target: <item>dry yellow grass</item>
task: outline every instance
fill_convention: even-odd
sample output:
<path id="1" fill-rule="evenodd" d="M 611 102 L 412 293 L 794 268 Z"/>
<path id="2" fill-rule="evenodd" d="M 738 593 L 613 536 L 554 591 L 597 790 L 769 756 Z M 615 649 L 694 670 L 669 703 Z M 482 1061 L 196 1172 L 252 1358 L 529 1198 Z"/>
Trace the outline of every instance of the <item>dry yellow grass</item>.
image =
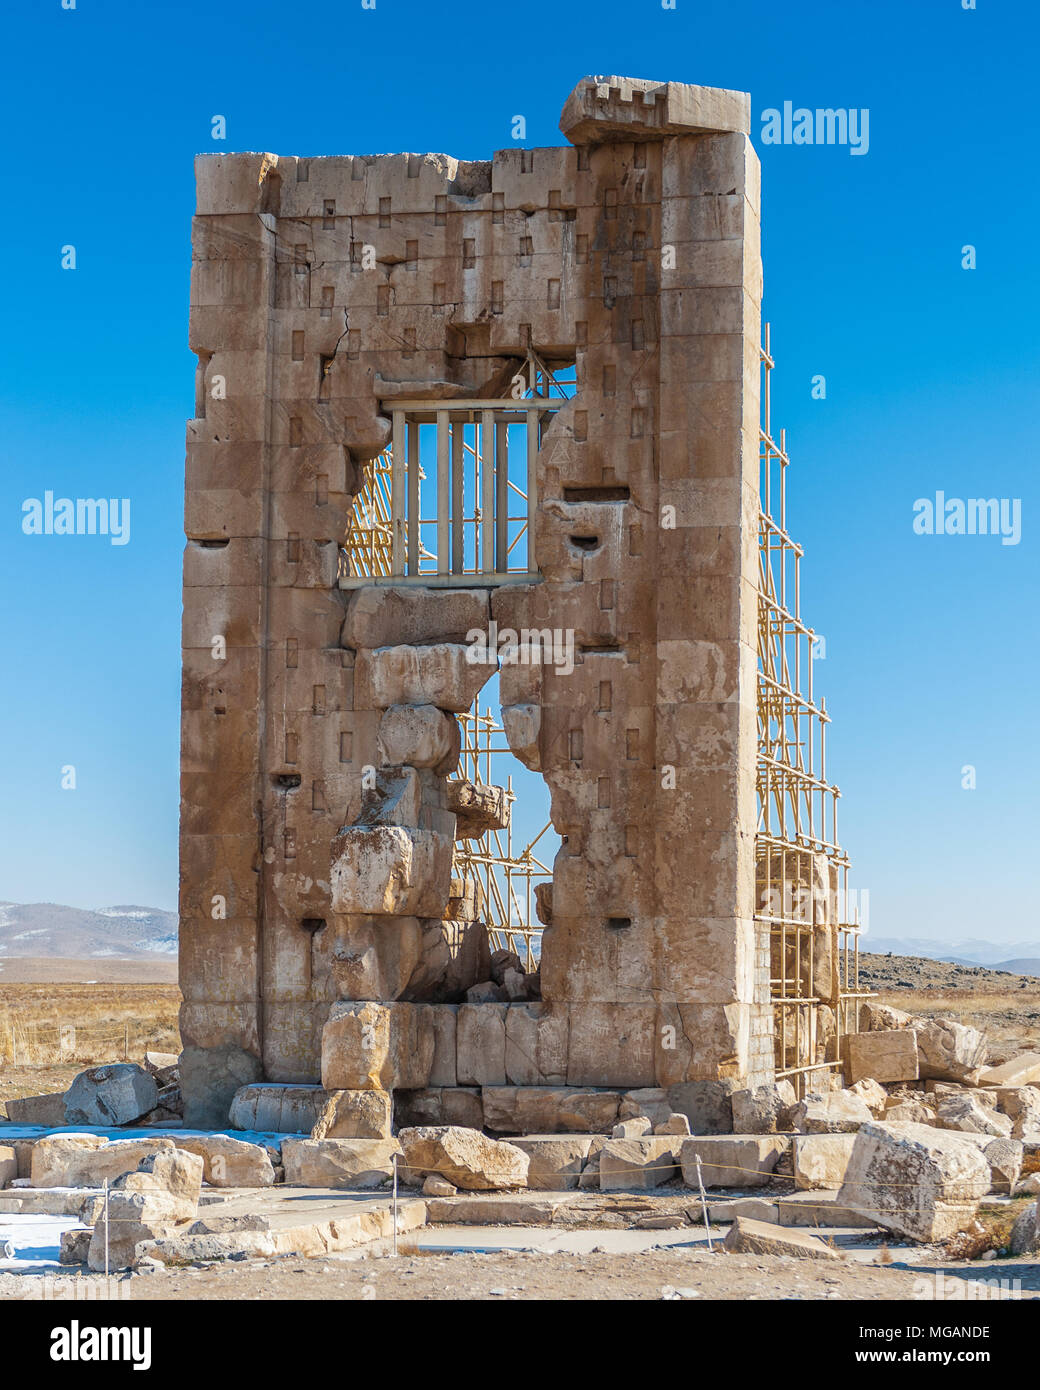
<path id="1" fill-rule="evenodd" d="M 146 1049 L 172 1052 L 179 1051 L 177 1013 L 181 995 L 176 985 L 50 983 L 0 983 L 0 1066 L 70 1062 L 92 1063 L 139 1057 Z"/>

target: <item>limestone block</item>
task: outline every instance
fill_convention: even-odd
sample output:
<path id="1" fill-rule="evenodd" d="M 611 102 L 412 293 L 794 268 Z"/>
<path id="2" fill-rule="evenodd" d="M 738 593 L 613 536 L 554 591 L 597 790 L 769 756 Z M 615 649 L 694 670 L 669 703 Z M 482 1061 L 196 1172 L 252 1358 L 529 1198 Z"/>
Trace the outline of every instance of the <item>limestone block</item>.
<path id="1" fill-rule="evenodd" d="M 868 1078 L 856 1082 L 848 1087 L 850 1093 L 859 1097 L 867 1106 L 875 1118 L 882 1118 L 890 1098 L 886 1090 L 875 1080 Z"/>
<path id="2" fill-rule="evenodd" d="M 506 1081 L 506 1017 L 509 1006 L 495 1003 L 461 1004 L 457 1017 L 457 1079 L 459 1085 L 502 1086 Z"/>
<path id="3" fill-rule="evenodd" d="M 672 1110 L 688 1117 L 692 1134 L 727 1134 L 733 1131 L 732 1097 L 738 1086 L 731 1078 L 715 1081 L 690 1081 L 667 1086 L 667 1094 Z"/>
<path id="4" fill-rule="evenodd" d="M 16 1152 L 12 1146 L 0 1145 L 0 1191 L 10 1185 L 18 1176 L 18 1165 Z"/>
<path id="5" fill-rule="evenodd" d="M 65 1096 L 65 1123 L 110 1126 L 130 1124 L 154 1108 L 158 1098 L 158 1089 L 154 1077 L 142 1067 L 132 1063 L 116 1063 L 93 1068 L 78 1074 Z"/>
<path id="6" fill-rule="evenodd" d="M 433 1058 L 434 1038 L 432 1018 L 428 1006 L 396 1002 L 385 1004 L 339 1001 L 332 1006 L 322 1034 L 322 1082 L 325 1090 L 369 1090 L 418 1089 L 427 1086 Z"/>
<path id="7" fill-rule="evenodd" d="M 977 1097 L 968 1092 L 944 1097 L 937 1108 L 936 1124 L 943 1129 L 1008 1138 L 1012 1133 L 1014 1123 L 1009 1117 L 981 1103 Z"/>
<path id="8" fill-rule="evenodd" d="M 828 1261 L 842 1261 L 846 1256 L 817 1237 L 805 1232 L 743 1217 L 738 1215 L 723 1241 L 724 1248 L 732 1253 L 784 1256 L 788 1258 Z"/>
<path id="9" fill-rule="evenodd" d="M 851 1083 L 870 1078 L 879 1083 L 916 1080 L 919 1074 L 919 1065 L 916 1034 L 911 1028 L 882 1032 L 870 1031 L 845 1035 L 842 1041 L 846 1080 Z"/>
<path id="10" fill-rule="evenodd" d="M 866 1031 L 882 1031 L 909 1027 L 914 1021 L 909 1014 L 876 1001 L 868 1000 L 861 1003 L 859 1016 L 860 1028 Z"/>
<path id="11" fill-rule="evenodd" d="M 791 1137 L 782 1135 L 746 1136 L 724 1135 L 698 1135 L 681 1141 L 680 1157 L 684 1184 L 697 1187 L 697 1155 L 700 1155 L 702 1180 L 705 1187 L 725 1187 L 742 1188 L 768 1185 L 779 1158 L 791 1148 Z"/>
<path id="12" fill-rule="evenodd" d="M 673 1113 L 665 1121 L 654 1126 L 653 1131 L 654 1135 L 669 1135 L 688 1136 L 691 1132 L 689 1120 L 685 1114 Z"/>
<path id="13" fill-rule="evenodd" d="M 88 1263 L 90 1242 L 93 1234 L 92 1229 L 68 1229 L 62 1232 L 59 1253 L 59 1263 L 69 1265 L 80 1265 Z"/>
<path id="14" fill-rule="evenodd" d="M 791 1112 L 797 1103 L 797 1096 L 790 1081 L 783 1080 L 776 1084 L 766 1083 L 753 1088 L 734 1091 L 730 1099 L 733 1119 L 733 1132 L 739 1134 L 763 1134 L 774 1133 L 790 1127 Z"/>
<path id="15" fill-rule="evenodd" d="M 560 1086 L 566 1083 L 569 1027 L 567 1006 L 536 1003 L 511 1003 L 505 1013 L 505 1082 L 517 1086 Z"/>
<path id="16" fill-rule="evenodd" d="M 743 92 L 671 82 L 663 83 L 617 76 L 591 76 L 583 78 L 566 99 L 559 125 L 562 132 L 573 145 L 661 138 L 666 135 L 701 134 L 713 131 L 750 133 L 750 96 Z"/>
<path id="17" fill-rule="evenodd" d="M 394 1097 L 397 1122 L 400 1128 L 446 1125 L 478 1130 L 484 1128 L 484 1110 L 480 1089 L 445 1086 L 398 1092 Z"/>
<path id="18" fill-rule="evenodd" d="M 412 916 L 384 916 L 335 913 L 332 922 L 330 973 L 338 998 L 354 1000 L 395 1000 L 407 991 L 407 987 L 421 960 L 424 933 L 419 918 Z"/>
<path id="19" fill-rule="evenodd" d="M 166 1137 L 154 1139 L 131 1139 L 104 1143 L 98 1148 L 76 1148 L 65 1151 L 63 1162 L 58 1157 L 60 1150 L 51 1140 L 40 1140 L 34 1148 L 33 1167 L 33 1186 L 100 1187 L 106 1179 L 111 1184 L 121 1177 L 137 1170 L 142 1161 L 153 1158 L 158 1152 L 174 1150 L 174 1141 Z M 37 1159 L 36 1152 L 45 1143 L 48 1147 Z M 47 1181 L 37 1181 L 38 1175 L 41 1179 L 46 1175 Z"/>
<path id="20" fill-rule="evenodd" d="M 430 706 L 459 713 L 467 712 L 483 686 L 497 670 L 497 658 L 479 662 L 470 659 L 471 647 L 452 642 L 423 646 L 400 645 L 359 650 L 355 666 L 355 691 L 361 694 L 360 702 L 367 707 L 386 708 L 399 705 Z"/>
<path id="21" fill-rule="evenodd" d="M 390 1139 L 392 1135 L 392 1098 L 387 1092 L 376 1090 L 336 1090 L 328 1093 L 325 1105 L 311 1133 L 313 1139 L 339 1138 L 360 1139 Z"/>
<path id="22" fill-rule="evenodd" d="M 47 1127 L 59 1127 L 65 1124 L 65 1092 L 10 1099 L 6 1101 L 7 1118 L 12 1123 L 27 1125 L 37 1125 Z"/>
<path id="23" fill-rule="evenodd" d="M 997 1104 L 999 1109 L 1014 1120 L 1016 1137 L 1035 1131 L 1040 1131 L 1040 1088 L 1028 1086 L 999 1088 L 997 1092 Z"/>
<path id="24" fill-rule="evenodd" d="M 651 1135 L 635 1138 L 611 1138 L 604 1143 L 599 1155 L 600 1189 L 606 1191 L 655 1188 L 677 1176 L 677 1165 L 680 1145 L 684 1142 L 680 1137 Z"/>
<path id="25" fill-rule="evenodd" d="M 994 1138 L 984 1146 L 983 1153 L 990 1167 L 992 1192 L 1010 1196 L 1015 1192 L 1022 1171 L 1024 1151 L 1021 1142 L 1013 1138 Z"/>
<path id="26" fill-rule="evenodd" d="M 408 1000 L 444 1004 L 461 1002 L 467 990 L 477 983 L 488 979 L 490 971 L 490 946 L 487 926 L 481 921 L 463 919 L 457 915 L 448 918 L 423 920 L 418 960 L 408 981 L 402 997 Z M 475 904 L 471 903 L 469 912 L 475 912 Z"/>
<path id="27" fill-rule="evenodd" d="M 378 755 L 383 764 L 392 766 L 405 764 L 418 768 L 431 768 L 446 775 L 455 771 L 458 763 L 461 736 L 458 722 L 454 717 L 431 705 L 418 706 L 396 705 L 386 710 L 380 720 L 377 739 Z"/>
<path id="28" fill-rule="evenodd" d="M 657 1008 L 651 1005 L 588 1002 L 571 1006 L 567 1066 L 568 1086 L 616 1086 L 630 1088 L 654 1086 L 656 1082 L 654 1061 L 656 1040 Z"/>
<path id="29" fill-rule="evenodd" d="M 812 1134 L 853 1132 L 862 1124 L 874 1118 L 864 1101 L 849 1091 L 833 1091 L 825 1095 L 810 1094 L 797 1104 L 792 1112 L 794 1126 L 799 1132 Z"/>
<path id="30" fill-rule="evenodd" d="M 199 1136 L 177 1134 L 176 1147 L 201 1158 L 204 1166 L 203 1173 L 204 1181 L 212 1187 L 265 1187 L 275 1183 L 275 1170 L 268 1150 L 261 1145 L 250 1143 L 222 1134 Z"/>
<path id="31" fill-rule="evenodd" d="M 235 1093 L 230 1106 L 230 1124 L 233 1129 L 310 1134 L 325 1104 L 326 1094 L 320 1086 L 286 1086 L 269 1083 L 245 1085 Z"/>
<path id="32" fill-rule="evenodd" d="M 457 1024 L 458 1006 L 440 1004 L 430 1009 L 431 1026 L 433 1030 L 434 1044 L 429 1083 L 431 1087 L 454 1088 L 458 1085 L 457 1066 Z"/>
<path id="33" fill-rule="evenodd" d="M 795 1186 L 799 1189 L 838 1189 L 842 1184 L 856 1138 L 852 1133 L 823 1133 L 794 1136 L 793 1145 L 793 1159 Z"/>
<path id="34" fill-rule="evenodd" d="M 618 1092 L 590 1090 L 578 1088 L 526 1088 L 485 1086 L 482 1092 L 485 1124 L 488 1129 L 500 1133 L 569 1133 L 598 1134 L 609 1133 L 617 1119 L 621 1097 Z"/>
<path id="35" fill-rule="evenodd" d="M 62 1134 L 42 1137 L 32 1146 L 30 1177 L 33 1186 L 38 1188 L 65 1186 L 71 1185 L 65 1182 L 70 1165 L 79 1161 L 79 1156 L 83 1154 L 93 1154 L 108 1142 L 99 1136 L 84 1134 Z"/>
<path id="36" fill-rule="evenodd" d="M 936 1123 L 936 1111 L 921 1101 L 899 1097 L 889 1097 L 889 1101 L 886 1105 L 880 1118 L 894 1122 L 907 1122 L 927 1125 Z"/>
<path id="37" fill-rule="evenodd" d="M 399 1138 L 410 1174 L 414 1176 L 436 1173 L 460 1189 L 482 1191 L 526 1186 L 530 1161 L 527 1153 L 511 1144 L 490 1139 L 477 1131 L 453 1126 L 429 1126 L 401 1130 Z"/>
<path id="38" fill-rule="evenodd" d="M 593 1144 L 591 1137 L 560 1137 L 556 1135 L 528 1135 L 509 1141 L 528 1155 L 530 1162 L 527 1181 L 528 1189 L 560 1191 L 577 1189 L 582 1171 Z"/>
<path id="39" fill-rule="evenodd" d="M 858 1132 L 844 1181 L 836 1200 L 887 1229 L 915 1240 L 927 1242 L 945 1239 L 961 1229 L 974 1215 L 979 1201 L 989 1190 L 991 1181 L 989 1165 L 980 1149 L 967 1136 L 923 1126 L 885 1121 L 866 1124 Z"/>
<path id="40" fill-rule="evenodd" d="M 918 1046 L 920 1077 L 928 1079 L 975 1082 L 985 1062 L 987 1051 L 986 1038 L 979 1031 L 946 1019 L 914 1020 L 913 1026 Z"/>
<path id="41" fill-rule="evenodd" d="M 137 1246 L 141 1241 L 164 1237 L 182 1230 L 195 1219 L 203 1176 L 203 1161 L 197 1155 L 170 1148 L 142 1161 L 140 1168 L 119 1178 L 110 1193 L 107 1219 L 102 1205 L 98 1213 L 88 1251 L 88 1266 L 95 1271 L 105 1268 L 107 1236 L 109 1269 L 125 1268 L 134 1261 Z"/>
<path id="42" fill-rule="evenodd" d="M 357 1189 L 376 1188 L 391 1180 L 393 1176 L 393 1155 L 403 1152 L 397 1140 L 367 1139 L 291 1139 L 282 1142 L 282 1155 L 286 1186 Z"/>
<path id="43" fill-rule="evenodd" d="M 351 593 L 341 631 L 341 645 L 347 648 L 374 648 L 409 643 L 430 643 L 447 639 L 462 640 L 471 629 L 486 629 L 489 619 L 489 600 L 487 590 L 447 589 L 405 586 L 362 586 Z"/>
<path id="44" fill-rule="evenodd" d="M 505 787 L 474 783 L 466 779 L 455 779 L 448 782 L 446 790 L 446 808 L 456 815 L 455 840 L 478 839 L 490 830 L 504 830 L 509 826 L 510 808 Z"/>
<path id="45" fill-rule="evenodd" d="M 527 703 L 502 706 L 502 724 L 508 746 L 524 766 L 533 771 L 541 771 L 540 736 L 542 712 L 539 705 Z"/>
<path id="46" fill-rule="evenodd" d="M 615 1139 L 633 1139 L 643 1137 L 653 1132 L 653 1124 L 647 1117 L 635 1117 L 628 1119 L 621 1120 L 612 1128 L 611 1137 Z"/>
<path id="47" fill-rule="evenodd" d="M 985 1068 L 981 1071 L 978 1084 L 982 1086 L 1025 1087 L 1035 1084 L 1040 1085 L 1040 1052 L 1027 1052 L 1018 1055 L 999 1065 Z"/>
<path id="48" fill-rule="evenodd" d="M 625 1092 L 622 1098 L 617 1117 L 622 1121 L 645 1116 L 652 1124 L 665 1122 L 674 1111 L 666 1091 L 657 1087 L 646 1087 Z"/>
<path id="49" fill-rule="evenodd" d="M 399 917 L 442 917 L 449 897 L 453 841 L 434 832 L 396 826 L 364 827 L 345 827 L 335 838 L 332 845 L 331 890 L 333 910 L 345 914 L 382 914 Z"/>
<path id="50" fill-rule="evenodd" d="M 457 1194 L 457 1188 L 445 1179 L 432 1174 L 426 1177 L 422 1185 L 422 1191 L 423 1195 L 437 1198 L 452 1197 Z"/>

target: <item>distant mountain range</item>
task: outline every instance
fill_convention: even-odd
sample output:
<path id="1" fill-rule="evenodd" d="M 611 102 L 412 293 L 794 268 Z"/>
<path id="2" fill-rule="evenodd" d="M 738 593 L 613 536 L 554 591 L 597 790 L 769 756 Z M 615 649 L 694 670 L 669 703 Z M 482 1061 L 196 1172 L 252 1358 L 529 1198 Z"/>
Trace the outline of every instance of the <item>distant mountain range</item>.
<path id="1" fill-rule="evenodd" d="M 177 914 L 143 906 L 123 905 L 87 910 L 51 903 L 20 904 L 0 902 L 0 960 L 20 957 L 97 959 L 108 958 L 134 960 L 176 957 L 178 920 Z"/>
<path id="2" fill-rule="evenodd" d="M 1040 975 L 1040 942 L 1001 942 L 976 939 L 949 943 L 917 938 L 891 939 L 863 935 L 860 941 L 860 953 L 924 958 L 965 966 L 980 966 L 1016 974 Z"/>

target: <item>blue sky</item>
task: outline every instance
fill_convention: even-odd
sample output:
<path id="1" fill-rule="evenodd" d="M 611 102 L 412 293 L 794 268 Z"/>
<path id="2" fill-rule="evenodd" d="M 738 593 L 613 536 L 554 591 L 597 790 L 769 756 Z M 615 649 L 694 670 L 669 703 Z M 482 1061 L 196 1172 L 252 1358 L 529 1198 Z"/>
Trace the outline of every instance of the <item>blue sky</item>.
<path id="1" fill-rule="evenodd" d="M 557 120 L 565 96 L 584 73 L 619 73 L 749 90 L 762 167 L 766 314 L 773 324 L 775 422 L 789 429 L 792 529 L 807 547 L 802 609 L 828 642 L 817 676 L 833 715 L 828 768 L 843 789 L 841 829 L 879 936 L 1040 938 L 1030 882 L 1039 773 L 1032 693 L 1037 684 L 1035 515 L 1038 387 L 1034 58 L 1040 25 L 1029 0 L 963 9 L 961 0 L 677 3 L 427 4 L 399 0 L 292 7 L 271 3 L 39 3 L 7 7 L 4 26 L 7 214 L 0 224 L 5 276 L 0 480 L 4 759 L 0 779 L 0 900 L 175 905 L 183 422 L 192 413 L 194 360 L 186 345 L 193 154 L 252 148 L 297 155 L 431 149 L 479 159 L 511 143 L 512 117 L 526 116 L 528 145 L 561 144 Z M 131 541 L 21 534 L 22 501 L 54 494 L 131 498 Z M 935 493 L 1022 499 L 1022 540 L 913 534 L 912 502 Z M 762 146 L 760 112 L 783 105 L 869 109 L 870 146 L 861 157 L 840 146 Z M 227 118 L 226 143 L 209 139 L 215 114 Z M 61 246 L 76 246 L 76 270 L 60 269 Z M 961 269 L 963 245 L 976 246 L 977 270 Z M 76 790 L 61 790 L 61 768 L 76 766 Z M 826 376 L 826 400 L 811 399 L 813 375 Z M 976 767 L 977 789 L 961 789 L 963 765 Z"/>

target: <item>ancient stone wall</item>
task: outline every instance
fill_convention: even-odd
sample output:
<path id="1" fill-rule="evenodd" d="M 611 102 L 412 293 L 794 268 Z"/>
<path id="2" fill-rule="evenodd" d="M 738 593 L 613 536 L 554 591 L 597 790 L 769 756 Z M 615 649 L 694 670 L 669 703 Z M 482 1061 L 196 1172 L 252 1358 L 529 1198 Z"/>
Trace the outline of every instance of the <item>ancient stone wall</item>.
<path id="1" fill-rule="evenodd" d="M 324 1082 L 328 1090 L 438 1094 L 437 1105 L 470 1106 L 485 1088 L 669 1087 L 675 1107 L 698 1115 L 771 1070 L 768 952 L 753 929 L 760 293 L 759 165 L 748 138 L 749 100 L 741 93 L 602 77 L 581 82 L 563 109 L 568 147 L 499 151 L 489 163 L 413 154 L 302 159 L 254 153 L 198 159 L 190 343 L 198 358 L 196 418 L 189 423 L 185 525 L 181 876 L 182 1079 L 189 1123 L 223 1124 L 234 1089 L 252 1080 Z M 577 392 L 556 409 L 540 440 L 532 543 L 539 574 L 525 582 L 339 587 L 338 556 L 363 464 L 388 446 L 393 401 L 504 398 L 532 350 L 544 361 L 576 363 Z M 539 981 L 514 1002 L 466 1003 L 466 987 L 487 978 L 487 936 L 452 875 L 452 845 L 467 813 L 453 785 L 460 712 L 492 670 L 465 662 L 466 635 L 495 621 L 500 628 L 570 631 L 579 658 L 571 675 L 544 664 L 502 666 L 501 695 L 510 747 L 546 779 L 562 848 L 555 864 Z"/>

